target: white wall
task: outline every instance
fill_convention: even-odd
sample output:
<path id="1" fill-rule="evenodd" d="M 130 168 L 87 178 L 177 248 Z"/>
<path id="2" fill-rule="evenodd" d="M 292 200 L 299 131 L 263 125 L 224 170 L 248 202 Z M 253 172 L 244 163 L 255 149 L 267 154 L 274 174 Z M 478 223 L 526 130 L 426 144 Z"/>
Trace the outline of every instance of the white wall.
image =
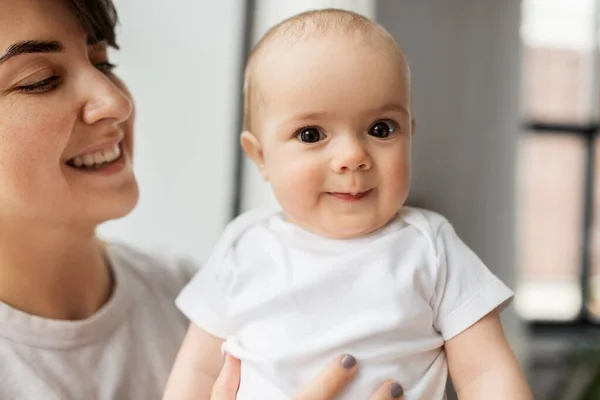
<path id="1" fill-rule="evenodd" d="M 136 150 L 135 167 L 141 188 L 141 201 L 133 214 L 120 221 L 108 223 L 99 230 L 102 235 L 121 239 L 145 247 L 165 245 L 174 250 L 188 252 L 201 259 L 205 258 L 228 219 L 232 200 L 234 155 L 233 148 L 237 145 L 238 81 L 241 52 L 241 30 L 244 11 L 239 0 L 200 1 L 192 0 L 145 0 L 141 1 L 115 0 L 121 21 L 119 40 L 122 50 L 112 56 L 118 65 L 117 72 L 131 88 L 137 104 Z"/>
<path id="2" fill-rule="evenodd" d="M 413 73 L 413 101 L 417 127 L 414 144 L 413 181 L 411 201 L 442 213 L 453 223 L 462 239 L 474 249 L 494 273 L 510 286 L 515 289 L 515 167 L 517 136 L 519 132 L 520 45 L 520 0 L 491 1 L 471 0 L 427 0 L 413 1 L 377 0 L 377 19 L 392 32 L 406 51 Z M 503 315 L 507 336 L 521 360 L 526 356 L 522 328 L 512 308 Z"/>
<path id="3" fill-rule="evenodd" d="M 375 0 L 296 0 L 292 1 L 282 0 L 256 0 L 253 36 L 253 43 L 257 42 L 268 29 L 279 22 L 298 13 L 312 9 L 333 8 L 339 8 L 354 11 L 369 17 L 375 17 Z M 245 156 L 243 167 L 243 176 L 242 211 L 246 211 L 267 204 L 276 205 L 277 203 L 269 185 L 263 181 L 249 158 Z"/>

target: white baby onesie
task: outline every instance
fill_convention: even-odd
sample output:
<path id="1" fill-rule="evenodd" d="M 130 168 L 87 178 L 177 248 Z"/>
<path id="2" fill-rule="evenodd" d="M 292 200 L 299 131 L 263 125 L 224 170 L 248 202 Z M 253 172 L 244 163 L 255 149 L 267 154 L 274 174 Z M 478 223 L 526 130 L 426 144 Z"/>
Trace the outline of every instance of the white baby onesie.
<path id="1" fill-rule="evenodd" d="M 406 400 L 443 400 L 448 371 L 443 342 L 462 332 L 497 307 L 506 305 L 514 294 L 485 267 L 478 257 L 460 240 L 447 220 L 433 212 L 404 207 L 389 224 L 374 233 L 356 239 L 340 240 L 321 237 L 287 221 L 282 211 L 265 209 L 252 211 L 237 218 L 226 229 L 207 264 L 182 291 L 177 300 L 178 307 L 197 325 L 211 334 L 226 340 L 224 348 L 243 362 L 238 399 L 289 399 L 333 358 L 344 353 L 353 354 L 360 362 L 360 373 L 341 398 L 354 400 L 365 399 L 387 378 L 395 379 L 404 386 Z"/>

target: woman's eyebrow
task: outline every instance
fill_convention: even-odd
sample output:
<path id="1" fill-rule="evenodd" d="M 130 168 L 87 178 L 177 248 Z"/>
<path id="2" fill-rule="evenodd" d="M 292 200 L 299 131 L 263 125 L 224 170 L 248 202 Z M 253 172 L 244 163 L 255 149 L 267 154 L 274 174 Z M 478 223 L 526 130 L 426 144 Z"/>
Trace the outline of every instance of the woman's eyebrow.
<path id="1" fill-rule="evenodd" d="M 0 65 L 11 58 L 22 54 L 41 53 L 54 53 L 63 51 L 64 47 L 61 42 L 57 41 L 26 40 L 12 44 L 6 50 L 0 57 Z"/>

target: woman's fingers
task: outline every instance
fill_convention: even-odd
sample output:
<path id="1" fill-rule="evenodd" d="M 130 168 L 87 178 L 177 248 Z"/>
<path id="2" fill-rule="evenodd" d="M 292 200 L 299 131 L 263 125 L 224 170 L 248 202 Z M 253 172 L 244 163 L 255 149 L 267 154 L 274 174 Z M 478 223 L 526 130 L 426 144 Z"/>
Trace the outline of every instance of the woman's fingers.
<path id="1" fill-rule="evenodd" d="M 388 381 L 382 385 L 370 396 L 368 400 L 381 400 L 404 399 L 404 391 L 401 385 L 394 381 Z"/>
<path id="2" fill-rule="evenodd" d="M 357 372 L 356 359 L 350 355 L 343 355 L 336 359 L 323 369 L 319 375 L 311 382 L 304 386 L 300 392 L 294 398 L 294 400 L 333 400 L 350 382 Z"/>
<path id="3" fill-rule="evenodd" d="M 356 359 L 350 355 L 343 355 L 336 359 L 323 369 L 319 375 L 311 382 L 303 387 L 303 388 L 294 398 L 294 400 L 334 400 L 337 395 L 341 393 L 354 377 L 357 371 Z M 240 380 L 240 361 L 227 353 L 223 367 L 213 387 L 211 400 L 235 400 Z M 399 400 L 403 399 L 403 389 L 401 385 L 394 381 L 388 381 L 382 385 L 370 396 L 368 400 Z"/>
<path id="4" fill-rule="evenodd" d="M 235 400 L 240 380 L 240 361 L 227 353 L 226 355 L 224 364 L 218 377 L 214 384 L 211 396 L 211 400 Z"/>

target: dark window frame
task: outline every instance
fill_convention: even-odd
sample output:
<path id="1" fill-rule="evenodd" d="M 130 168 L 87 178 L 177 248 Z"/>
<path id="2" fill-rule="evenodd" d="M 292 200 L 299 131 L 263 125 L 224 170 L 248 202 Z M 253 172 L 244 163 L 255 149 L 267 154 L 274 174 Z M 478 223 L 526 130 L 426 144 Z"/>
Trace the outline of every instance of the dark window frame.
<path id="1" fill-rule="evenodd" d="M 590 335 L 595 336 L 600 332 L 600 317 L 592 317 L 589 307 L 591 290 L 590 285 L 592 276 L 591 272 L 592 232 L 594 220 L 594 194 L 595 185 L 600 183 L 595 183 L 595 170 L 595 142 L 600 139 L 599 77 L 600 55 L 600 0 L 593 0 L 593 50 L 591 70 L 592 74 L 589 94 L 592 101 L 591 114 L 587 122 L 573 123 L 566 122 L 562 123 L 545 121 L 541 119 L 528 119 L 522 126 L 526 132 L 543 135 L 574 135 L 583 139 L 585 144 L 583 199 L 581 219 L 582 239 L 580 246 L 580 253 L 581 257 L 579 282 L 582 301 L 578 315 L 574 319 L 567 321 L 550 321 L 532 320 L 528 321 L 532 332 L 540 336 L 550 335 L 567 336 L 573 336 L 577 337 Z"/>
<path id="2" fill-rule="evenodd" d="M 582 205 L 583 209 L 581 225 L 583 231 L 581 247 L 580 286 L 582 297 L 582 304 L 577 317 L 569 321 L 545 321 L 529 320 L 533 333 L 545 334 L 554 332 L 561 334 L 565 332 L 565 328 L 580 328 L 584 330 L 600 331 L 600 320 L 592 317 L 588 307 L 590 296 L 592 234 L 594 210 L 595 168 L 595 144 L 599 135 L 600 127 L 598 123 L 581 124 L 563 123 L 551 123 L 535 120 L 524 123 L 525 131 L 541 135 L 574 135 L 583 139 L 585 143 L 584 174 L 584 183 L 583 187 L 584 193 Z"/>

